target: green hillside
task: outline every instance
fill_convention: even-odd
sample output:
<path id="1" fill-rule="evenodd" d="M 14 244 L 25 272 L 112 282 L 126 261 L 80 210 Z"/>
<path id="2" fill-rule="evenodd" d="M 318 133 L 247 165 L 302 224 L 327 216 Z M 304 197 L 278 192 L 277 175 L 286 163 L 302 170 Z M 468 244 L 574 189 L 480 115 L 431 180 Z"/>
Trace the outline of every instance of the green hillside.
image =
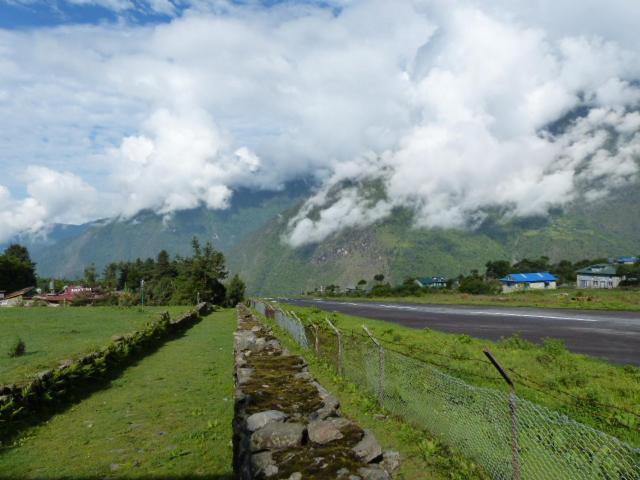
<path id="1" fill-rule="evenodd" d="M 640 253 L 640 189 L 638 185 L 632 185 L 599 202 L 573 205 L 563 211 L 555 211 L 548 217 L 497 221 L 490 218 L 474 231 L 413 228 L 411 212 L 398 208 L 390 218 L 363 229 L 349 229 L 318 244 L 292 250 L 281 241 L 286 225 L 286 215 L 253 234 L 233 251 L 230 262 L 247 278 L 251 292 L 266 294 L 296 294 L 324 284 L 336 283 L 344 287 L 353 286 L 362 278 L 369 280 L 377 273 L 383 273 L 392 282 L 400 282 L 407 276 L 436 275 L 455 276 L 475 268 L 482 269 L 487 260 L 501 258 L 510 260 L 547 255 L 553 260 L 565 259 L 576 260 L 587 258 Z"/>
<path id="2" fill-rule="evenodd" d="M 37 265 L 38 275 L 71 278 L 81 275 L 86 265 L 94 262 L 100 272 L 108 262 L 140 258 L 155 257 L 163 248 L 173 255 L 190 253 L 191 239 L 195 236 L 202 240 L 211 240 L 221 251 L 228 252 L 249 235 L 277 216 L 281 212 L 300 202 L 309 191 L 305 183 L 299 181 L 280 192 L 253 192 L 248 190 L 238 191 L 234 198 L 232 207 L 226 210 L 209 210 L 202 208 L 179 212 L 167 218 L 151 212 L 143 212 L 125 221 L 117 219 L 93 223 L 78 229 L 76 235 L 65 235 L 66 229 L 59 227 L 53 232 L 53 236 L 42 242 L 33 241 L 27 244 Z"/>
<path id="3" fill-rule="evenodd" d="M 323 284 L 353 286 L 362 278 L 369 280 L 377 273 L 383 273 L 392 282 L 400 282 L 407 276 L 437 275 L 452 276 L 482 268 L 488 259 L 516 259 L 546 255 L 553 260 L 589 258 L 640 253 L 640 188 L 638 184 L 626 187 L 608 198 L 592 203 L 578 203 L 545 217 L 506 220 L 498 212 L 490 213 L 484 223 L 474 230 L 417 229 L 413 227 L 413 215 L 408 209 L 396 209 L 390 217 L 365 228 L 347 229 L 318 244 L 293 249 L 283 241 L 288 221 L 309 193 L 308 184 L 289 184 L 282 192 L 238 192 L 230 209 L 223 211 L 210 211 L 203 208 L 178 213 L 169 219 L 146 211 L 127 221 L 98 222 L 81 227 L 59 228 L 47 242 L 29 244 L 40 275 L 63 277 L 80 275 L 87 264 L 95 262 L 99 270 L 108 262 L 154 256 L 163 248 L 174 254 L 187 254 L 193 235 L 203 240 L 210 240 L 227 255 L 230 269 L 241 273 L 247 282 L 250 293 L 273 294 L 296 294 Z"/>

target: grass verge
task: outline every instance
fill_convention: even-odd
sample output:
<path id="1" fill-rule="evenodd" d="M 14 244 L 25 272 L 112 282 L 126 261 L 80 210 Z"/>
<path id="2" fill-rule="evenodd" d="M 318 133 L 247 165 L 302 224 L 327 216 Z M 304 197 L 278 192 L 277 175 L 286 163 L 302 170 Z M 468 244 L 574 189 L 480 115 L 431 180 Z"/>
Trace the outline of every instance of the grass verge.
<path id="1" fill-rule="evenodd" d="M 58 308 L 0 308 L 0 329 L 3 333 L 0 337 L 0 384 L 19 383 L 28 379 L 38 372 L 58 365 L 61 360 L 81 355 L 97 349 L 109 342 L 112 335 L 128 333 L 157 318 L 160 312 L 169 310 L 172 318 L 186 311 L 191 307 L 147 307 L 143 310 L 136 307 L 80 307 Z M 7 354 L 11 344 L 18 337 L 22 339 L 26 346 L 26 354 L 16 357 L 11 357 Z"/>
<path id="2" fill-rule="evenodd" d="M 165 344 L 154 353 L 128 369 L 106 389 L 95 393 L 89 398 L 43 424 L 27 431 L 9 446 L 0 451 L 0 478 L 74 478 L 137 477 L 231 478 L 233 395 L 233 344 L 232 333 L 235 328 L 235 310 L 224 310 L 206 317 L 182 336 Z"/>
<path id="3" fill-rule="evenodd" d="M 633 366 L 619 366 L 588 356 L 569 352 L 560 341 L 548 339 L 540 346 L 515 336 L 494 342 L 469 336 L 444 333 L 427 328 L 419 330 L 381 321 L 346 315 L 337 312 L 329 313 L 313 308 L 286 305 L 286 309 L 295 311 L 301 318 L 323 324 L 326 316 L 330 317 L 335 325 L 343 331 L 361 333 L 361 325 L 366 324 L 373 333 L 386 347 L 422 360 L 444 371 L 473 385 L 506 390 L 505 382 L 487 360 L 481 350 L 488 346 L 514 379 L 519 396 L 567 415 L 575 420 L 610 434 L 636 446 L 640 446 L 640 368 Z"/>
<path id="4" fill-rule="evenodd" d="M 255 312 L 254 313 L 273 328 L 281 342 L 293 353 L 303 356 L 309 365 L 309 369 L 318 382 L 339 398 L 343 414 L 356 422 L 362 427 L 372 430 L 384 449 L 400 451 L 402 460 L 400 469 L 395 478 L 399 480 L 406 480 L 419 478 L 464 480 L 483 479 L 489 478 L 479 466 L 443 444 L 427 432 L 411 425 L 399 418 L 393 416 L 379 407 L 375 399 L 356 385 L 335 374 L 332 366 L 299 347 L 295 341 L 273 321 Z"/>
<path id="5" fill-rule="evenodd" d="M 440 291 L 426 292 L 419 296 L 411 296 L 369 297 L 365 295 L 355 297 L 346 295 L 323 297 L 332 300 L 350 300 L 398 302 L 429 304 L 475 305 L 571 309 L 633 311 L 640 311 L 640 289 L 584 289 L 562 288 L 557 290 L 516 292 L 510 294 L 488 295 L 473 295 L 450 291 Z"/>

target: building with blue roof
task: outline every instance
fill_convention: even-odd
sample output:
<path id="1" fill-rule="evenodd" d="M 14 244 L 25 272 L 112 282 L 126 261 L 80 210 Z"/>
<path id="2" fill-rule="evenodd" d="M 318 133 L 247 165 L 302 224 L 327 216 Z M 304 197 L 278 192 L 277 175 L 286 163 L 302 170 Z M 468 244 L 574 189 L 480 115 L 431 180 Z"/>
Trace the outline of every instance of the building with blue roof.
<path id="1" fill-rule="evenodd" d="M 422 288 L 428 287 L 429 288 L 446 288 L 447 284 L 446 278 L 442 276 L 434 276 L 432 277 L 420 277 L 415 279 L 415 283 Z"/>
<path id="2" fill-rule="evenodd" d="M 621 264 L 633 264 L 639 262 L 640 262 L 640 258 L 633 256 L 620 256 L 622 257 L 617 257 L 614 262 L 614 263 Z"/>
<path id="3" fill-rule="evenodd" d="M 548 272 L 533 272 L 531 273 L 512 273 L 500 279 L 503 289 L 503 293 L 509 293 L 517 291 L 522 291 L 532 289 L 540 290 L 541 289 L 556 289 L 557 287 L 558 277 Z"/>

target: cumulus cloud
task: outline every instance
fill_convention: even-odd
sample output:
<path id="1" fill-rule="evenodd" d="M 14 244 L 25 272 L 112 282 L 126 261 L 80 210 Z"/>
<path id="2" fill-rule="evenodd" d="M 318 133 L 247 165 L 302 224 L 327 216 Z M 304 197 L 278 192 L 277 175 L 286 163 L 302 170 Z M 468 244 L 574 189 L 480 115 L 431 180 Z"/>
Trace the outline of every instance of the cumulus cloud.
<path id="1" fill-rule="evenodd" d="M 633 79 L 640 78 L 640 60 L 635 53 L 599 38 L 565 38 L 555 42 L 541 30 L 491 16 L 477 8 L 468 6 L 454 9 L 441 20 L 441 30 L 433 42 L 427 44 L 416 60 L 418 74 L 415 80 L 413 105 L 419 109 L 420 119 L 409 133 L 402 136 L 397 147 L 379 158 L 381 165 L 389 174 L 383 175 L 390 204 L 412 207 L 416 213 L 416 225 L 425 227 L 468 228 L 482 217 L 482 208 L 498 206 L 510 215 L 524 216 L 545 214 L 550 207 L 569 203 L 580 194 L 591 200 L 606 196 L 609 192 L 635 179 L 639 170 L 640 138 L 637 122 L 640 89 Z M 339 221 L 322 213 L 334 210 L 336 205 L 316 197 L 309 200 L 303 212 L 312 206 L 322 212 L 313 219 L 297 216 L 290 223 L 290 242 L 296 246 L 305 238 L 312 242 L 344 228 L 347 215 Z M 551 132 L 547 126 L 578 107 L 587 108 L 588 116 L 563 124 L 560 132 Z M 354 225 L 372 223 L 377 217 L 357 216 Z M 361 208 L 357 199 L 350 199 L 355 214 Z"/>
<path id="2" fill-rule="evenodd" d="M 212 209 L 228 208 L 232 193 L 229 185 L 240 185 L 259 171 L 260 160 L 256 154 L 246 147 L 241 147 L 234 150 L 210 119 L 206 112 L 194 108 L 182 115 L 176 115 L 166 110 L 158 110 L 144 123 L 142 134 L 126 137 L 118 148 L 110 151 L 110 159 L 114 167 L 113 180 L 123 198 L 122 215 L 130 216 L 144 209 L 151 209 L 161 213 L 168 213 L 197 207 L 202 204 Z"/>
<path id="3" fill-rule="evenodd" d="M 195 207 L 228 208 L 238 187 L 274 189 L 295 178 L 315 176 L 321 187 L 290 222 L 287 239 L 293 246 L 318 241 L 344 228 L 367 225 L 389 215 L 395 205 L 413 208 L 417 226 L 467 228 L 482 217 L 482 209 L 498 205 L 510 215 L 544 214 L 551 206 L 564 204 L 582 195 L 594 200 L 636 178 L 638 167 L 640 76 L 638 13 L 622 0 L 604 3 L 588 0 L 589 10 L 576 2 L 466 1 L 453 4 L 438 0 L 336 2 L 320 5 L 285 2 L 266 9 L 258 2 L 237 3 L 217 0 L 67 0 L 76 3 L 99 3 L 120 12 L 143 6 L 146 11 L 180 16 L 167 23 L 76 25 L 18 31 L 0 30 L 0 107 L 5 114 L 0 120 L 1 199 L 13 211 L 31 211 L 31 221 L 22 223 L 7 214 L 0 218 L 0 238 L 53 221 L 77 222 L 106 215 L 130 216 L 145 208 L 164 214 Z M 82 182 L 68 187 L 86 200 L 81 209 L 46 191 L 57 188 L 24 175 L 26 164 Z M 376 196 L 356 185 L 378 184 Z"/>
<path id="4" fill-rule="evenodd" d="M 24 175 L 28 194 L 27 198 L 19 199 L 13 198 L 7 188 L 0 185 L 0 239 L 6 239 L 17 233 L 37 233 L 53 223 L 59 222 L 66 223 L 81 223 L 100 215 L 112 216 L 115 212 L 108 207 L 109 203 L 107 198 L 102 198 L 98 192 L 79 177 L 69 172 L 57 172 L 43 166 L 30 166 L 25 170 Z"/>

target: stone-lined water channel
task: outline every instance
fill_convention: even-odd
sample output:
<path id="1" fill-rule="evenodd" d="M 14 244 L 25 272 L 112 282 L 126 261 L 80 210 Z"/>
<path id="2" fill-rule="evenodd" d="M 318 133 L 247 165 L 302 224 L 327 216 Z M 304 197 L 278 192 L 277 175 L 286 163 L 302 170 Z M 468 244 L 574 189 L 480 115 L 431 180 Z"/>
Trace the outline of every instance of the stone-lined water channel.
<path id="1" fill-rule="evenodd" d="M 288 352 L 273 335 L 272 331 L 246 308 L 241 306 L 238 311 L 238 329 L 235 335 L 236 367 L 236 403 L 234 425 L 234 468 L 239 479 L 269 478 L 278 479 L 317 479 L 380 480 L 389 479 L 398 465 L 398 453 L 384 452 L 372 433 L 341 416 L 338 400 L 312 378 L 303 359 Z"/>

